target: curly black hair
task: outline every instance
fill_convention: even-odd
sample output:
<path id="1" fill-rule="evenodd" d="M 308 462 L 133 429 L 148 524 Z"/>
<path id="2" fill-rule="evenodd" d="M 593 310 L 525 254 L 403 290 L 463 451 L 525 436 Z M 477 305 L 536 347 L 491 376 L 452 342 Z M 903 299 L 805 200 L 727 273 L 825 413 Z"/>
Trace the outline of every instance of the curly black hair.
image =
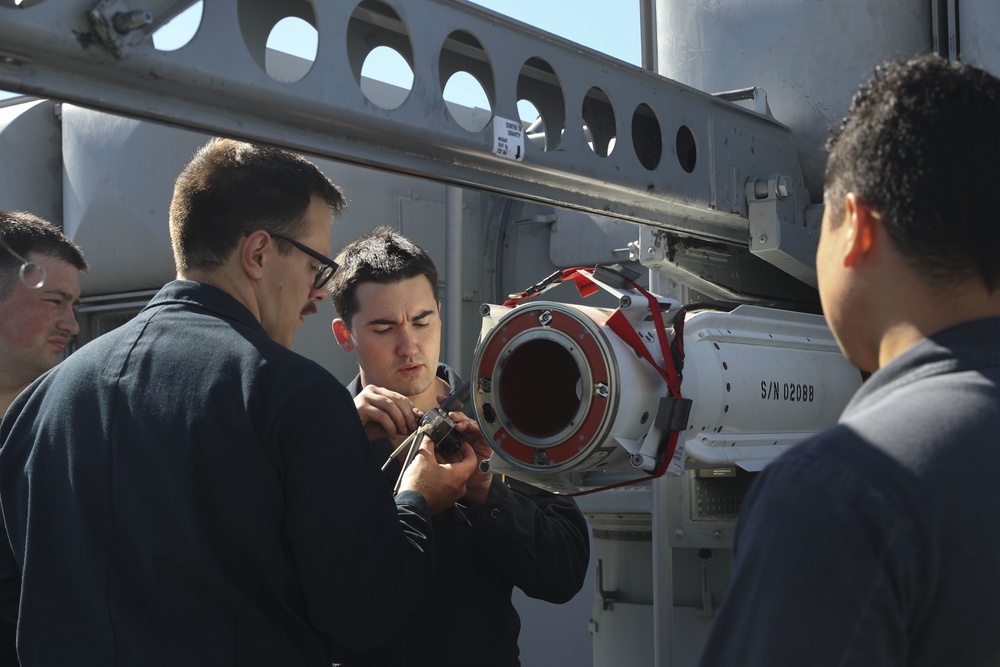
<path id="1" fill-rule="evenodd" d="M 930 280 L 950 284 L 981 280 L 990 292 L 1000 283 L 1000 224 L 988 194 L 1000 181 L 1000 80 L 981 69 L 929 55 L 902 62 L 892 62 L 878 67 L 873 78 L 853 97 L 848 118 L 828 142 L 829 156 L 826 172 L 824 198 L 835 222 L 842 219 L 844 196 L 853 191 L 881 215 L 889 237 L 908 262 Z"/>

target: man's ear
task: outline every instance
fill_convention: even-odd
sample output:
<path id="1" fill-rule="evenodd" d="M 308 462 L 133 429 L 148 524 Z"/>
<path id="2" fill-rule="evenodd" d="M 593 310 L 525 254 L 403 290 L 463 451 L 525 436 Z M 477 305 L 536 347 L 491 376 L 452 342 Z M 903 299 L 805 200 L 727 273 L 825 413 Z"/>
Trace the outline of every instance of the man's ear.
<path id="1" fill-rule="evenodd" d="M 354 344 L 346 324 L 342 318 L 335 318 L 332 323 L 332 331 L 339 345 L 347 352 L 352 352 L 354 348 Z"/>
<path id="2" fill-rule="evenodd" d="M 260 280 L 263 276 L 263 267 L 265 263 L 265 251 L 271 242 L 267 232 L 259 231 L 251 234 L 244 239 L 239 250 L 240 254 L 241 266 L 247 276 L 254 280 Z"/>
<path id="3" fill-rule="evenodd" d="M 845 196 L 845 220 L 841 223 L 847 225 L 843 235 L 844 243 L 843 250 L 844 266 L 854 266 L 860 261 L 870 257 L 875 247 L 882 216 L 856 193 L 850 192 Z"/>

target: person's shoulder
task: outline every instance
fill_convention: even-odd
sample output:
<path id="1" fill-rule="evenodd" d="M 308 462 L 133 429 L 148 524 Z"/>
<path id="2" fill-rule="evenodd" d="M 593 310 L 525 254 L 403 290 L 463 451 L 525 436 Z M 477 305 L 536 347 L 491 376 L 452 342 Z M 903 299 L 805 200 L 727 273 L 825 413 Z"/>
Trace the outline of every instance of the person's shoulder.
<path id="1" fill-rule="evenodd" d="M 452 392 L 456 391 L 464 382 L 461 376 L 452 368 L 448 365 L 442 362 L 439 362 L 436 374 L 437 378 L 447 383 Z"/>
<path id="2" fill-rule="evenodd" d="M 753 482 L 741 512 L 740 523 L 755 533 L 771 531 L 761 527 L 761 521 L 767 523 L 781 516 L 795 526 L 799 521 L 833 525 L 846 520 L 874 526 L 896 526 L 910 535 L 921 521 L 921 508 L 925 503 L 925 486 L 912 470 L 880 447 L 868 441 L 848 425 L 838 424 L 797 445 L 766 467 Z"/>
<path id="3" fill-rule="evenodd" d="M 863 446 L 855 432 L 849 427 L 842 423 L 838 423 L 813 435 L 785 452 L 769 465 L 767 469 L 772 469 L 794 468 L 803 466 L 837 464 L 845 460 L 854 460 L 847 452 Z"/>
<path id="4" fill-rule="evenodd" d="M 887 485 L 892 478 L 905 486 L 908 473 L 893 457 L 865 438 L 849 425 L 841 423 L 833 426 L 809 438 L 783 454 L 764 469 L 760 476 L 773 489 L 802 486 L 803 481 L 809 481 L 808 486 L 821 494 L 827 489 L 848 486 Z"/>
<path id="5" fill-rule="evenodd" d="M 331 372 L 314 360 L 304 356 L 293 350 L 267 339 L 258 349 L 260 353 L 260 372 L 278 384 L 288 389 L 298 386 L 323 385 L 335 386 L 346 392 L 344 387 Z"/>

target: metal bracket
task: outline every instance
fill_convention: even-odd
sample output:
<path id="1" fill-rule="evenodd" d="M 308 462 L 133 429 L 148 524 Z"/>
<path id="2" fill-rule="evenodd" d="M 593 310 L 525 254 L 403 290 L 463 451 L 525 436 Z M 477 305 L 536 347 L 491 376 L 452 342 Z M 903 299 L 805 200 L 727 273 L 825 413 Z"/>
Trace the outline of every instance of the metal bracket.
<path id="1" fill-rule="evenodd" d="M 622 595 L 620 591 L 606 591 L 603 587 L 603 560 L 598 558 L 596 566 L 597 592 L 602 602 L 602 609 L 606 611 L 612 609 L 614 602 L 618 602 L 622 600 Z"/>
<path id="2" fill-rule="evenodd" d="M 805 203 L 797 201 L 797 193 L 804 185 L 783 174 L 773 174 L 766 180 L 749 180 L 746 185 L 749 215 L 749 244 L 750 252 L 812 287 L 816 287 L 815 257 L 819 238 L 819 230 L 806 226 Z"/>
<path id="3" fill-rule="evenodd" d="M 87 13 L 88 20 L 100 43 L 112 53 L 117 60 L 123 58 L 125 50 L 142 42 L 148 36 L 143 29 L 153 24 L 153 14 L 146 10 L 129 10 L 122 0 L 103 0 Z"/>
<path id="4" fill-rule="evenodd" d="M 714 602 L 711 593 L 709 568 L 711 564 L 711 555 L 712 549 L 700 549 L 699 555 L 702 559 L 701 570 L 701 590 L 702 606 L 695 612 L 698 618 L 714 618 Z"/>

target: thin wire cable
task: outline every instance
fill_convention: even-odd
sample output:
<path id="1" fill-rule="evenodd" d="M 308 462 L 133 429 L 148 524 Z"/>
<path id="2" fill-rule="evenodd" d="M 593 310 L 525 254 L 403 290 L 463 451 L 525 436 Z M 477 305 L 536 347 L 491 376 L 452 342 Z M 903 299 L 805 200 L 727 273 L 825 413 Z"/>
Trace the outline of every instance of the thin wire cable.
<path id="1" fill-rule="evenodd" d="M 0 246 L 22 263 L 19 269 L 19 279 L 25 287 L 32 290 L 36 290 L 43 287 L 47 278 L 45 270 L 41 265 L 36 262 L 30 261 L 12 249 L 4 239 L 0 236 Z M 31 271 L 37 271 L 40 279 L 36 282 L 29 282 L 27 275 Z"/>
<path id="2" fill-rule="evenodd" d="M 403 441 L 397 449 L 393 451 L 388 459 L 386 460 L 381 469 L 383 472 L 390 465 L 395 458 L 397 456 L 405 449 L 409 447 L 413 439 L 416 435 L 416 432 L 415 432 L 403 440 Z"/>
<path id="3" fill-rule="evenodd" d="M 432 429 L 431 424 L 424 424 L 413 433 L 397 448 L 383 467 L 383 471 L 388 466 L 389 462 L 399 454 L 404 447 L 409 447 L 407 454 L 402 463 L 402 467 L 393 489 L 393 495 L 397 494 L 400 488 L 403 476 L 407 468 L 412 461 L 419 446 L 419 436 Z"/>

